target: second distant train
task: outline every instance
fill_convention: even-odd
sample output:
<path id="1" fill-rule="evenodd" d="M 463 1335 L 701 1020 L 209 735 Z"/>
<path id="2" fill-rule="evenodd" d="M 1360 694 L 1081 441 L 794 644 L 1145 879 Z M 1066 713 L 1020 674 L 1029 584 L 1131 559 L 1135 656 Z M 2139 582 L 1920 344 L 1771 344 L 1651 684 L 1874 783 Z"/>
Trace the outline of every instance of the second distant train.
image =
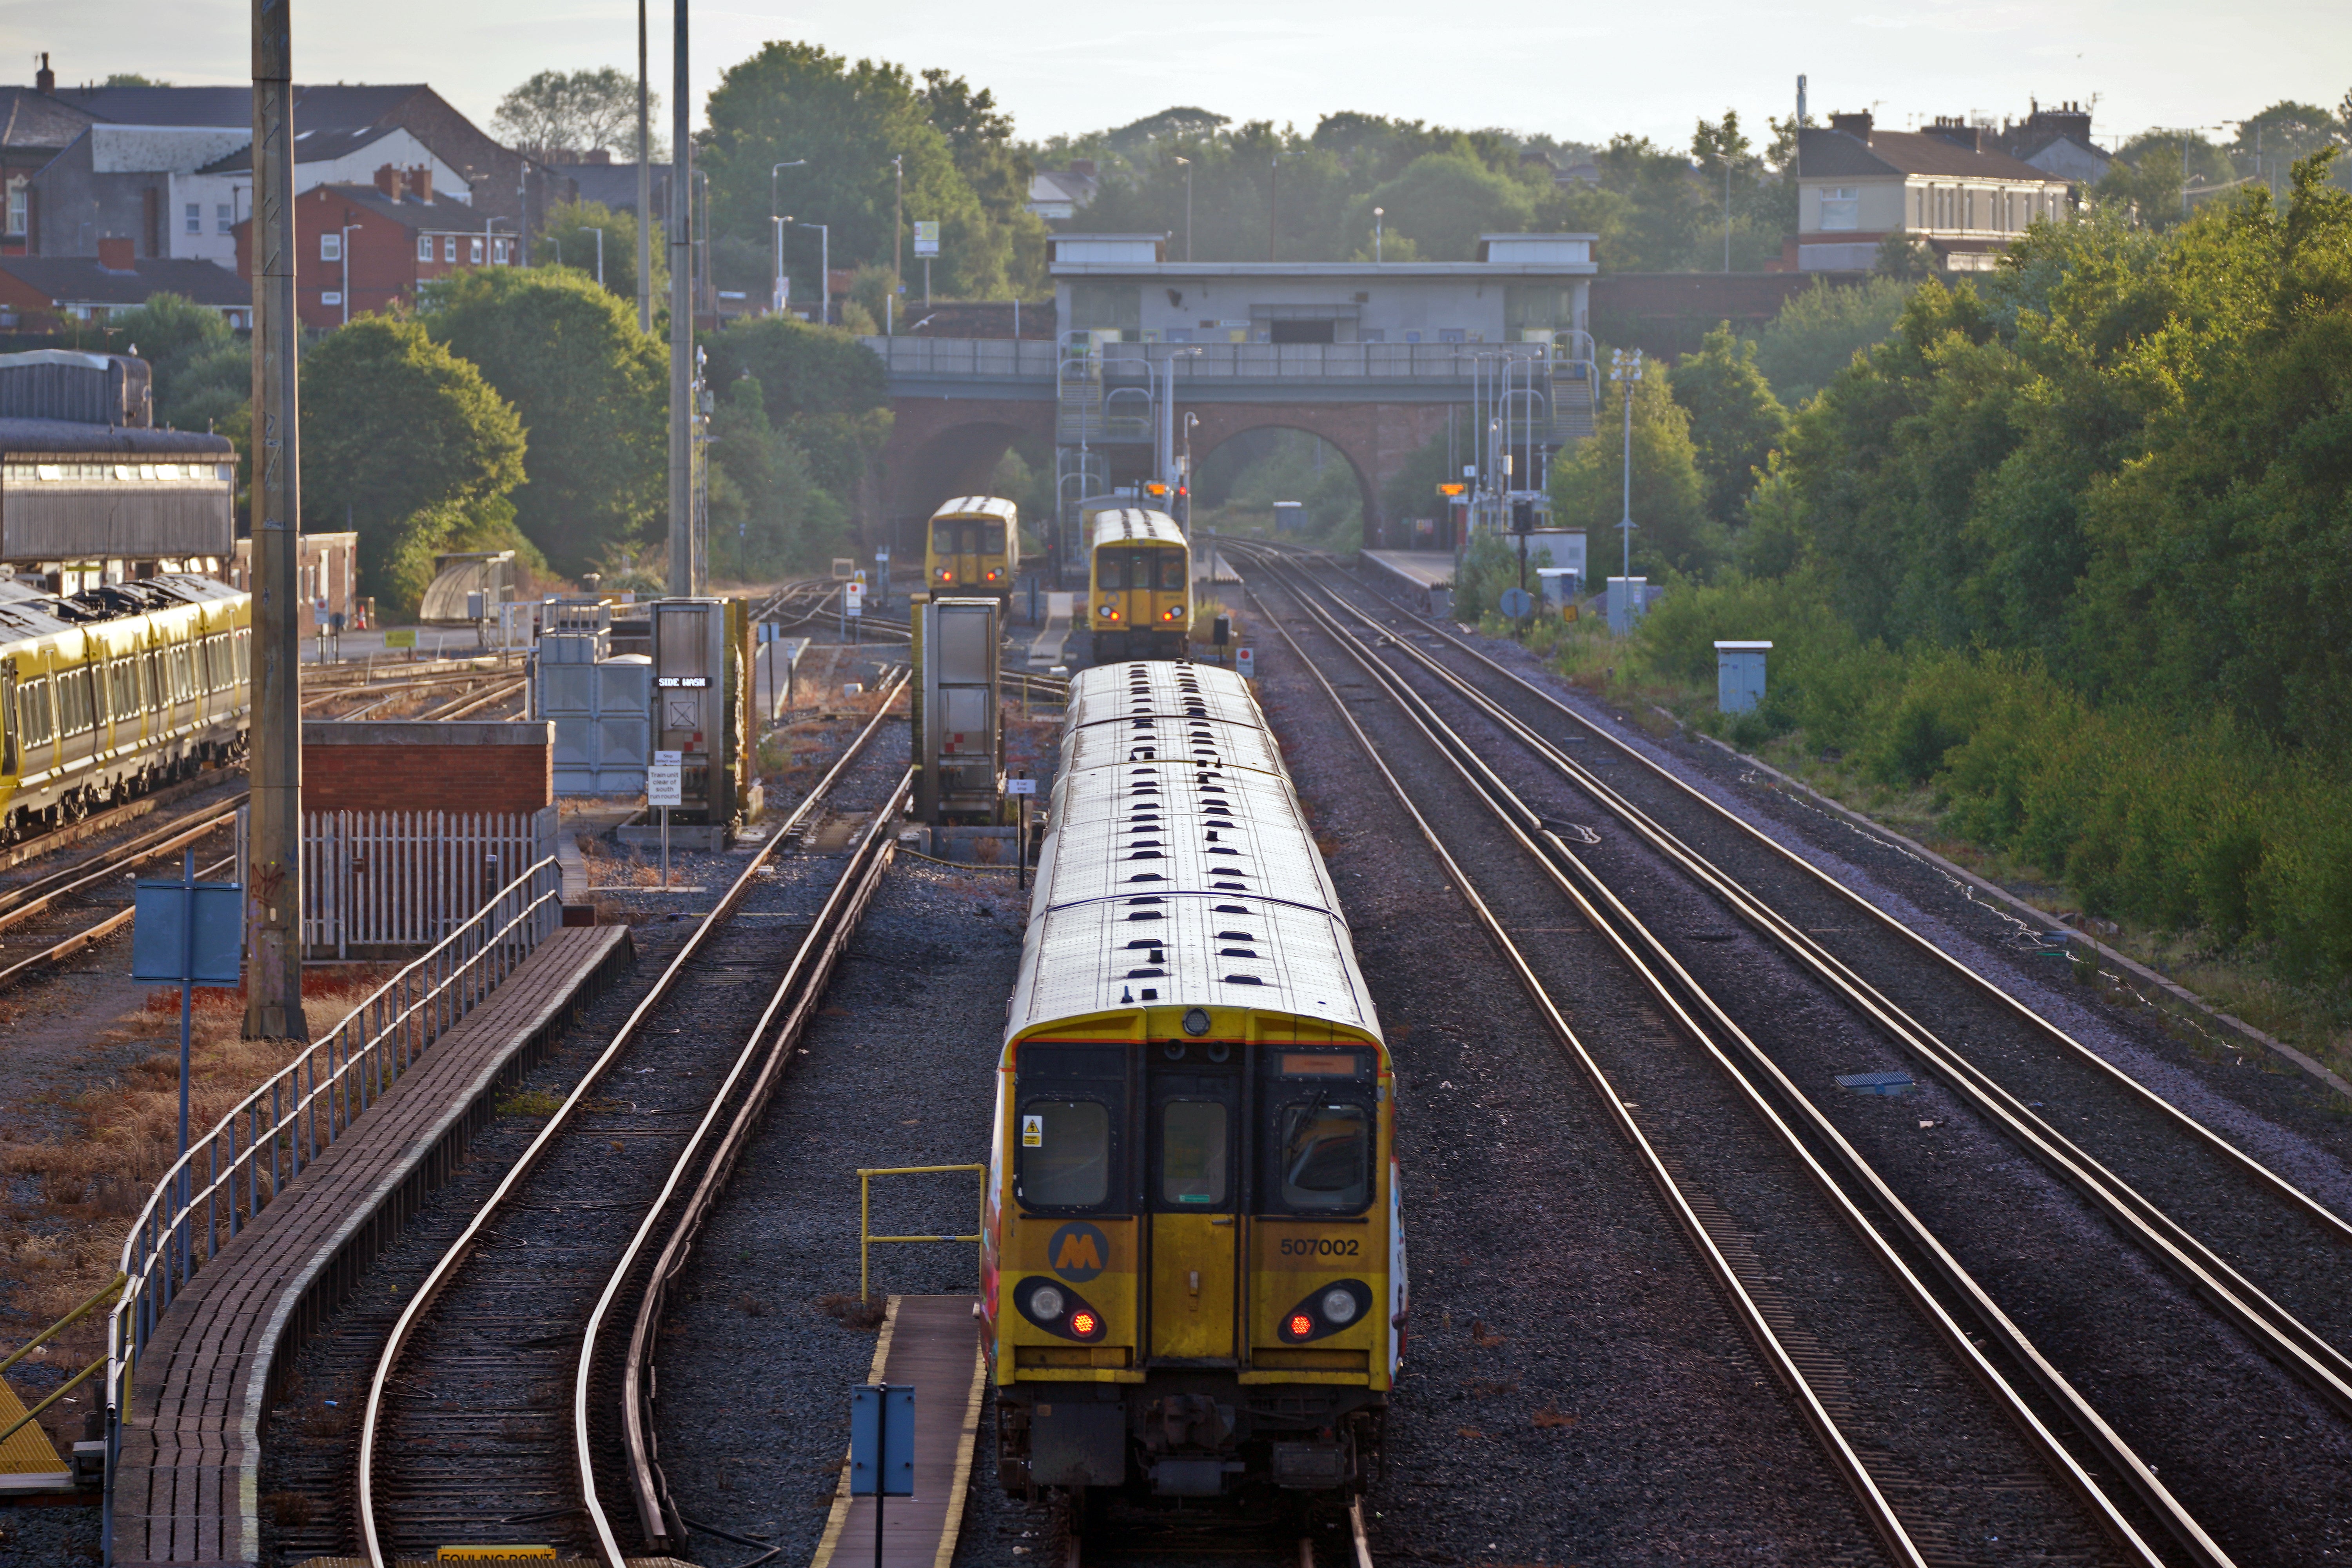
<path id="1" fill-rule="evenodd" d="M 1087 614 L 1095 664 L 1105 664 L 1137 658 L 1177 658 L 1186 655 L 1192 623 L 1192 562 L 1188 538 L 1167 513 L 1145 509 L 1125 508 L 1094 512 Z"/>
<path id="2" fill-rule="evenodd" d="M 1009 602 L 1014 574 L 1021 562 L 1018 510 L 1013 501 L 998 497 L 969 496 L 945 501 L 932 515 L 926 542 L 924 585 L 932 595 L 984 596 Z"/>

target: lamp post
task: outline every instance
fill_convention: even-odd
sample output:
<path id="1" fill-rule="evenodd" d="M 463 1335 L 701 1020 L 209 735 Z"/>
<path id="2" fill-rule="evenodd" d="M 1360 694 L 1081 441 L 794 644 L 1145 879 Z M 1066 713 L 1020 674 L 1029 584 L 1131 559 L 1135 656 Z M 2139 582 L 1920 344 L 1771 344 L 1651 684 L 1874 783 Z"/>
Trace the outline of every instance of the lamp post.
<path id="1" fill-rule="evenodd" d="M 771 207 L 774 238 L 774 280 L 772 300 L 772 310 L 780 313 L 784 310 L 785 291 L 782 226 L 777 192 L 777 176 L 782 168 L 804 166 L 807 161 L 803 159 L 772 163 L 771 172 L 772 197 Z"/>
<path id="2" fill-rule="evenodd" d="M 1623 384 L 1623 511 L 1619 526 L 1623 542 L 1621 578 L 1630 582 L 1630 536 L 1636 525 L 1631 516 L 1631 403 L 1633 386 L 1643 376 L 1642 350 L 1634 349 L 1629 353 L 1622 350 L 1612 350 L 1611 379 Z"/>
<path id="3" fill-rule="evenodd" d="M 604 230 L 601 227 L 591 227 L 587 230 L 596 235 L 596 279 L 600 288 L 604 287 Z M 561 262 L 560 245 L 558 254 Z"/>
<path id="4" fill-rule="evenodd" d="M 1381 265 L 1382 258 L 1384 208 L 1377 206 L 1372 210 L 1375 220 L 1375 265 Z"/>
<path id="5" fill-rule="evenodd" d="M 1269 219 L 1267 260 L 1271 263 L 1276 259 L 1278 206 L 1277 197 L 1279 153 L 1269 159 Z"/>
<path id="6" fill-rule="evenodd" d="M 903 262 L 903 154 L 893 156 L 894 187 L 893 279 L 890 293 L 886 298 L 886 336 L 894 333 L 895 295 L 902 289 Z"/>
<path id="7" fill-rule="evenodd" d="M 821 309 L 818 325 L 830 324 L 829 267 L 829 225 L 808 224 L 801 226 L 814 228 L 821 236 Z M 781 221 L 786 225 L 795 224 L 796 220 L 787 214 Z"/>
<path id="8" fill-rule="evenodd" d="M 1173 161 L 1185 170 L 1185 259 L 1189 264 L 1193 258 L 1192 236 L 1192 160 L 1181 156 L 1175 156 Z"/>

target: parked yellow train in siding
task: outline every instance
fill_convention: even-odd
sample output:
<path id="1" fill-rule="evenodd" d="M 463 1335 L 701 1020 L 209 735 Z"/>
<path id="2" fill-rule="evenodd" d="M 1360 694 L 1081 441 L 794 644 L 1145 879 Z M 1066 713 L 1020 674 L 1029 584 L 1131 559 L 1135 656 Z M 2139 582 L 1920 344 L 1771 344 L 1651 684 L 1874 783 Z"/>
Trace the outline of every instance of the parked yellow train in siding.
<path id="1" fill-rule="evenodd" d="M 997 1407 L 999 1481 L 1011 1492 L 1120 1488 L 1135 1498 L 1343 1497 L 1363 1487 L 1403 1350 L 1407 1297 L 1391 1061 L 1328 876 L 1265 721 L 1243 680 L 1216 668 L 1156 660 L 1093 668 L 1074 679 L 1051 814 L 1000 1063 L 982 1236 L 983 1313 Z"/>
<path id="2" fill-rule="evenodd" d="M 1020 559 L 1019 522 L 1016 503 L 1001 498 L 976 496 L 950 500 L 933 513 L 927 536 L 924 584 L 932 595 L 952 594 L 958 596 L 991 596 L 1008 601 Z"/>
<path id="3" fill-rule="evenodd" d="M 0 601 L 0 835 L 12 841 L 244 752 L 247 728 L 250 595 L 210 578 L 174 574 L 96 588 L 62 597 L 17 593 Z"/>
<path id="4" fill-rule="evenodd" d="M 1087 608 L 1094 663 L 1108 664 L 1129 658 L 1180 658 L 1185 654 L 1191 630 L 1192 562 L 1188 538 L 1164 511 L 1126 507 L 1094 512 Z"/>

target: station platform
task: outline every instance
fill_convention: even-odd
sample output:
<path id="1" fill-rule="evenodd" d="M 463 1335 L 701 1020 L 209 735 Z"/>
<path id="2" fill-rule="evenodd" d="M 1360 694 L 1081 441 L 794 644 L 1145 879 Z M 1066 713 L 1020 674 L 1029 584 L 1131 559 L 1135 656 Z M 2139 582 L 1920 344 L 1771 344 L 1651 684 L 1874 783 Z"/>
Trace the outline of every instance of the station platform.
<path id="1" fill-rule="evenodd" d="M 952 1562 L 970 1483 L 986 1380 L 977 1298 L 967 1296 L 895 1296 L 888 1298 L 868 1381 L 915 1387 L 914 1496 L 888 1498 L 883 1517 L 883 1568 L 941 1568 Z M 850 1469 L 845 1463 L 825 1529 L 810 1568 L 862 1568 L 876 1562 L 874 1498 L 850 1496 Z"/>
<path id="2" fill-rule="evenodd" d="M 489 1121 L 493 1096 L 551 1043 L 572 1015 L 625 967 L 634 954 L 627 927 L 564 928 L 551 934 L 490 996 L 437 1042 L 333 1143 L 324 1150 L 191 1279 L 163 1314 L 134 1371 L 131 1406 L 123 1416 L 112 1497 L 112 1563 L 119 1568 L 204 1563 L 213 1568 L 259 1563 L 259 1427 L 278 1376 L 310 1331 L 335 1307 L 428 1194 L 454 1173 L 475 1133 Z"/>
<path id="3" fill-rule="evenodd" d="M 1441 552 L 1415 552 L 1368 549 L 1360 552 L 1367 563 L 1398 581 L 1429 615 L 1442 616 L 1450 615 L 1455 564 L 1453 553 Z"/>
<path id="4" fill-rule="evenodd" d="M 1046 668 L 1066 662 L 1066 646 L 1073 629 L 1073 622 L 1076 595 L 1071 592 L 1052 592 L 1045 595 L 1047 610 L 1045 624 L 1031 643 L 1027 656 L 1028 663 L 1034 668 Z"/>

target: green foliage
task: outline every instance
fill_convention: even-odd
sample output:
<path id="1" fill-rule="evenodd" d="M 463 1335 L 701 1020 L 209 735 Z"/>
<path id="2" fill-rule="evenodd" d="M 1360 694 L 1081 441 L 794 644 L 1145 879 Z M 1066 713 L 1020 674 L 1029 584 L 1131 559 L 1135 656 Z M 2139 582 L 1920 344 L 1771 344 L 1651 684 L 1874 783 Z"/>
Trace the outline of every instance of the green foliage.
<path id="1" fill-rule="evenodd" d="M 513 405 L 532 437 L 526 461 L 527 483 L 514 497 L 519 527 L 567 577 L 587 569 L 611 543 L 629 540 L 657 512 L 666 486 L 667 357 L 662 343 L 636 330 L 634 307 L 572 269 L 486 268 L 468 270 L 428 289 L 424 321 L 433 338 L 479 368 L 483 378 Z"/>
<path id="2" fill-rule="evenodd" d="M 1482 233 L 1526 231 L 1532 219 L 1535 200 L 1526 183 L 1515 175 L 1496 172 L 1472 156 L 1459 153 L 1429 153 L 1415 160 L 1391 180 L 1375 187 L 1360 205 L 1362 227 L 1370 235 L 1370 206 L 1383 206 L 1387 233 L 1411 241 L 1418 257 L 1431 260 L 1459 261 L 1474 259 L 1476 237 Z"/>
<path id="3" fill-rule="evenodd" d="M 1436 492 L 1438 484 L 1459 481 L 1458 464 L 1449 460 L 1449 442 L 1442 432 L 1408 457 L 1395 473 L 1384 483 L 1380 494 L 1381 516 L 1391 521 L 1407 519 L 1435 519 L 1445 517 L 1450 502 Z"/>
<path id="4" fill-rule="evenodd" d="M 430 339 L 420 323 L 394 316 L 368 316 L 323 338 L 304 355 L 301 365 L 303 499 L 306 528 L 358 531 L 362 575 L 395 615 L 410 611 L 429 575 L 430 553 L 467 521 L 495 516 L 525 474 L 523 424 L 473 365 Z"/>
<path id="5" fill-rule="evenodd" d="M 1633 567 L 1636 575 L 1702 572 L 1719 559 L 1726 543 L 1720 528 L 1708 518 L 1689 413 L 1676 403 L 1666 376 L 1654 368 L 1633 385 L 1632 453 Z M 1595 545 L 1610 541 L 1626 509 L 1620 389 L 1605 384 L 1597 439 L 1586 441 L 1555 459 L 1550 477 L 1551 514 L 1555 527 L 1583 528 Z"/>
<path id="6" fill-rule="evenodd" d="M 636 293 L 637 230 L 635 213 L 613 210 L 599 202 L 573 202 L 551 207 L 534 249 L 541 266 L 562 265 L 594 279 L 598 264 L 598 229 L 603 231 L 602 246 L 604 287 L 635 310 Z M 666 310 L 669 287 L 666 237 L 655 235 L 651 249 L 654 306 L 657 319 Z"/>
<path id="7" fill-rule="evenodd" d="M 1698 353 L 1685 357 L 1671 370 L 1670 386 L 1674 401 L 1689 415 L 1696 462 L 1705 489 L 1706 509 L 1717 521 L 1730 524 L 1770 452 L 1785 437 L 1789 416 L 1756 364 L 1756 344 L 1735 338 L 1727 321 L 1708 332 Z"/>
<path id="8" fill-rule="evenodd" d="M 746 322 L 706 340 L 708 381 L 715 387 L 729 387 L 747 374 L 760 384 L 762 416 L 795 448 L 814 481 L 842 503 L 855 492 L 888 437 L 892 420 L 881 363 L 847 331 L 772 316 Z"/>
<path id="9" fill-rule="evenodd" d="M 152 371 L 153 417 L 159 426 L 185 430 L 212 429 L 241 437 L 247 427 L 252 374 L 250 344 L 226 324 L 219 311 L 170 293 L 152 295 L 140 308 L 114 314 L 108 322 L 111 335 L 120 335 L 124 349 L 148 360 Z"/>
<path id="10" fill-rule="evenodd" d="M 1834 286 L 1818 279 L 1811 289 L 1790 297 L 1758 336 L 1758 364 L 1782 403 L 1792 408 L 1809 399 L 1849 363 L 1855 353 L 1889 337 L 1910 293 L 1910 285 L 1892 278 L 1875 278 L 1859 286 Z"/>
<path id="11" fill-rule="evenodd" d="M 602 147 L 635 157 L 638 89 L 635 77 L 611 66 L 593 69 L 541 71 L 507 94 L 494 111 L 492 122 L 507 142 L 530 156 L 550 162 L 571 162 Z M 658 93 L 647 92 L 648 133 L 660 123 Z"/>
<path id="12" fill-rule="evenodd" d="M 1193 491 L 1194 524 L 1233 533 L 1271 533 L 1276 501 L 1297 501 L 1304 507 L 1305 533 L 1299 542 L 1343 552 L 1360 549 L 1362 542 L 1362 493 L 1355 468 L 1332 447 L 1306 432 L 1268 427 L 1232 437 L 1202 458 Z"/>
<path id="13" fill-rule="evenodd" d="M 1924 242 L 1906 231 L 1897 230 L 1887 235 L 1879 242 L 1874 260 L 1873 271 L 1878 277 L 1906 284 L 1920 281 L 1935 275 L 1938 268 L 1932 249 Z"/>
<path id="14" fill-rule="evenodd" d="M 931 119 L 934 102 L 901 66 L 875 60 L 850 61 L 814 45 L 777 41 L 727 69 L 708 101 L 709 126 L 699 163 L 710 174 L 713 232 L 765 237 L 772 212 L 816 217 L 829 225 L 835 265 L 890 265 L 911 248 L 914 222 L 940 222 L 943 249 L 933 266 L 934 288 L 949 297 L 1003 298 L 1013 252 L 1009 216 L 982 205 L 946 132 Z M 965 161 L 982 172 L 998 155 L 990 104 L 958 91 L 963 84 L 929 84 L 970 142 Z M 797 279 L 814 258 L 803 253 L 793 258 Z M 803 166 L 775 171 L 772 164 L 805 159 Z M 759 277 L 724 279 L 757 288 Z M 903 191 L 894 173 L 894 159 L 903 166 Z"/>
<path id="15" fill-rule="evenodd" d="M 742 582 L 764 582 L 821 564 L 839 551 L 847 513 L 840 500 L 817 482 L 805 451 L 769 422 L 761 380 L 747 373 L 730 381 L 713 417 L 714 459 L 710 500 L 710 536 L 714 568 L 718 574 Z"/>

